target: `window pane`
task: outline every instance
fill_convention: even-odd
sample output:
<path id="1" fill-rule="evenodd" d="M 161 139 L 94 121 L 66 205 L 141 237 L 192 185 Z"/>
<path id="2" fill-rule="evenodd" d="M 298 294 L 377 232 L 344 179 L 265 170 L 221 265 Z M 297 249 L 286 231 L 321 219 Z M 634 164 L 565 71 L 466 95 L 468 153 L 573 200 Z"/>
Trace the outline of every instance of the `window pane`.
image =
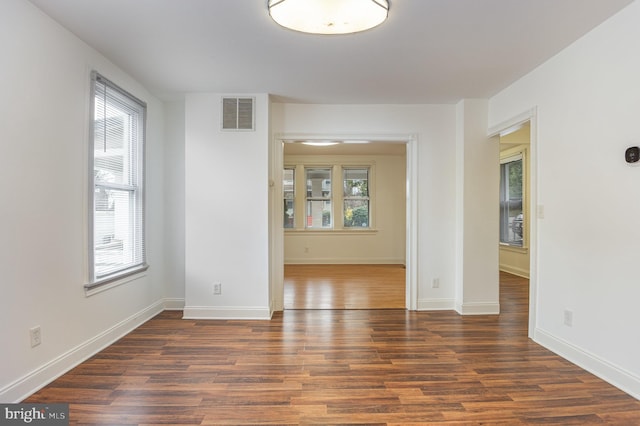
<path id="1" fill-rule="evenodd" d="M 295 169 L 284 169 L 283 176 L 283 187 L 284 209 L 284 228 L 294 228 L 295 226 Z"/>
<path id="2" fill-rule="evenodd" d="M 368 169 L 347 169 L 343 170 L 344 178 L 343 184 L 344 188 L 344 196 L 347 197 L 353 196 L 358 197 L 368 197 Z"/>
<path id="3" fill-rule="evenodd" d="M 142 231 L 136 228 L 130 220 L 130 213 L 136 209 L 135 193 L 131 191 L 100 188 L 96 187 L 96 201 L 94 215 L 94 239 L 95 273 L 96 277 L 108 275 L 116 271 L 131 267 L 141 262 L 139 251 L 136 246 L 140 237 L 138 233 Z"/>
<path id="4" fill-rule="evenodd" d="M 135 185 L 135 169 L 136 153 L 133 144 L 138 137 L 139 130 L 137 125 L 140 121 L 139 112 L 131 109 L 122 103 L 117 97 L 113 98 L 107 87 L 100 85 L 96 87 L 94 125 L 94 176 L 97 182 L 106 182 L 127 185 Z"/>
<path id="5" fill-rule="evenodd" d="M 294 214 L 295 208 L 294 200 L 284 199 L 284 220 L 283 224 L 284 228 L 295 228 L 295 218 Z"/>
<path id="6" fill-rule="evenodd" d="M 307 219 L 306 228 L 331 228 L 332 224 L 331 219 L 331 201 L 321 200 L 307 200 Z"/>
<path id="7" fill-rule="evenodd" d="M 500 201 L 500 242 L 503 243 L 518 246 L 523 246 L 524 225 L 523 206 L 523 187 L 522 158 L 514 161 L 501 164 Z"/>
<path id="8" fill-rule="evenodd" d="M 369 227 L 369 199 L 344 199 L 344 227 Z"/>
<path id="9" fill-rule="evenodd" d="M 309 168 L 305 170 L 307 186 L 306 191 L 307 191 L 306 228 L 332 228 L 331 205 L 331 168 Z"/>
<path id="10" fill-rule="evenodd" d="M 331 197 L 331 169 L 325 168 L 321 169 L 306 169 L 307 189 L 307 198 L 320 199 L 326 199 Z"/>

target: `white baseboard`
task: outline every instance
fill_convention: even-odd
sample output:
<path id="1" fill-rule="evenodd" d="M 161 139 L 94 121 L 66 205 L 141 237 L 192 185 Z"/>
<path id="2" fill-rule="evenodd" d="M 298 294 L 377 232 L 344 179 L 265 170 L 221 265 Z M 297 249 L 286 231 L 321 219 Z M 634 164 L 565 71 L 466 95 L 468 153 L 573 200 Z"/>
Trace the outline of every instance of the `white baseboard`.
<path id="1" fill-rule="evenodd" d="M 164 304 L 161 300 L 134 314 L 94 337 L 75 347 L 41 366 L 10 384 L 0 390 L 0 401 L 20 402 L 35 392 L 116 341 L 155 316 L 164 310 Z"/>
<path id="2" fill-rule="evenodd" d="M 185 306 L 183 316 L 184 319 L 208 319 L 212 320 L 221 319 L 261 320 L 267 320 L 271 319 L 271 311 L 269 307 L 230 307 L 222 306 L 218 307 L 204 306 Z"/>
<path id="3" fill-rule="evenodd" d="M 164 301 L 164 309 L 167 310 L 183 310 L 185 306 L 185 299 L 183 298 L 165 298 Z"/>
<path id="4" fill-rule="evenodd" d="M 380 264 L 405 265 L 405 258 L 380 258 L 374 259 L 368 258 L 364 259 L 360 258 L 328 257 L 326 258 L 287 258 L 284 260 L 284 264 L 353 264 Z"/>
<path id="5" fill-rule="evenodd" d="M 529 279 L 529 270 L 512 266 L 506 265 L 499 265 L 499 270 L 502 271 L 521 277 L 528 279 Z"/>
<path id="6" fill-rule="evenodd" d="M 456 304 L 455 310 L 462 315 L 494 315 L 500 313 L 500 307 L 499 303 L 495 302 L 467 302 L 469 303 Z"/>
<path id="7" fill-rule="evenodd" d="M 633 374 L 585 350 L 540 329 L 535 329 L 534 334 L 534 341 L 562 357 L 627 393 L 633 397 L 640 400 L 640 377 Z"/>
<path id="8" fill-rule="evenodd" d="M 442 299 L 424 299 L 418 300 L 417 305 L 417 310 L 422 311 L 450 310 L 455 310 L 455 299 Z"/>

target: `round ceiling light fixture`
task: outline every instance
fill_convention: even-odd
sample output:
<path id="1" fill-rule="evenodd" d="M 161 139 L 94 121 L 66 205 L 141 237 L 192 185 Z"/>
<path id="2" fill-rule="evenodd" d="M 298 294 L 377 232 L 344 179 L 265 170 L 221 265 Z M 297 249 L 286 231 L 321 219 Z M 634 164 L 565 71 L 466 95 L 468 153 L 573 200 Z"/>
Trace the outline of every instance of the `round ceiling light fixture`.
<path id="1" fill-rule="evenodd" d="M 389 8 L 389 0 L 268 0 L 268 7 L 270 15 L 275 22 L 284 27 L 300 32 L 329 35 L 354 33 L 364 31 L 376 27 L 387 19 Z"/>

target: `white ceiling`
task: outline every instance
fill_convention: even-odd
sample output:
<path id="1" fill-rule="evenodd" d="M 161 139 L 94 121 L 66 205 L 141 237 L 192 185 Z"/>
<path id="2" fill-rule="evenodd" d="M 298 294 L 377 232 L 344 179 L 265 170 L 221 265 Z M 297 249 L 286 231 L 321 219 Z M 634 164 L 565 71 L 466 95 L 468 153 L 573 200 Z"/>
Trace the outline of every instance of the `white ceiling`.
<path id="1" fill-rule="evenodd" d="M 373 104 L 454 103 L 461 99 L 490 97 L 542 63 L 632 1 L 628 0 L 392 0 L 388 21 L 373 30 L 346 36 L 315 36 L 286 30 L 271 21 L 266 6 L 268 0 L 30 0 L 37 6 L 141 82 L 154 94 L 164 99 L 180 97 L 186 92 L 251 93 L 269 93 L 288 102 Z"/>

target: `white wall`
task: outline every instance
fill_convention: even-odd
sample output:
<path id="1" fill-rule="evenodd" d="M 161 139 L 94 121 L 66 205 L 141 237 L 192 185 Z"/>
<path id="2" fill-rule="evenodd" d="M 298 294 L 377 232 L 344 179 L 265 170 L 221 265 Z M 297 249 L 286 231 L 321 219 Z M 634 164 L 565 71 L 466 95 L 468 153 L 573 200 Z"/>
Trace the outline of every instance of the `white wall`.
<path id="1" fill-rule="evenodd" d="M 455 105 L 328 105 L 274 104 L 272 110 L 273 134 L 354 135 L 382 136 L 387 135 L 415 135 L 417 139 L 418 186 L 416 203 L 419 217 L 417 225 L 417 308 L 422 309 L 454 309 L 455 247 Z M 440 288 L 432 288 L 431 283 L 434 278 L 440 278 Z"/>
<path id="2" fill-rule="evenodd" d="M 405 264 L 405 250 L 406 160 L 405 155 L 331 155 L 293 156 L 285 155 L 285 165 L 299 165 L 297 202 L 299 206 L 296 228 L 284 231 L 284 263 L 313 264 L 375 264 Z M 315 165 L 329 165 L 338 164 L 347 166 L 351 165 L 370 164 L 369 188 L 371 204 L 372 230 L 365 230 L 305 231 L 304 200 L 305 189 L 303 168 L 304 164 Z M 340 177 L 334 177 L 334 187 L 342 189 Z M 339 210 L 334 212 L 334 223 L 338 224 L 341 220 Z M 339 209 L 335 201 L 334 208 Z"/>
<path id="3" fill-rule="evenodd" d="M 456 164 L 457 223 L 456 290 L 456 310 L 462 314 L 496 314 L 500 312 L 499 301 L 498 251 L 499 231 L 498 207 L 499 203 L 499 147 L 497 138 L 487 139 L 487 100 L 469 99 L 457 103 Z"/>
<path id="4" fill-rule="evenodd" d="M 165 149 L 164 164 L 165 224 L 171 224 L 164 227 L 165 264 L 165 304 L 168 309 L 183 309 L 185 295 L 185 105 L 184 100 L 165 103 Z"/>
<path id="5" fill-rule="evenodd" d="M 637 326 L 640 322 L 640 283 L 636 266 L 640 257 L 640 229 L 636 224 L 640 215 L 640 167 L 627 165 L 623 160 L 626 147 L 640 144 L 637 122 L 640 111 L 640 3 L 636 1 L 550 60 L 491 99 L 489 116 L 490 126 L 495 126 L 537 105 L 537 153 L 538 205 L 543 207 L 545 217 L 538 220 L 537 311 L 534 338 L 546 346 L 640 398 L 640 340 Z M 573 312 L 573 326 L 568 326 L 563 323 L 565 309 Z"/>
<path id="6" fill-rule="evenodd" d="M 163 309 L 164 256 L 163 251 L 163 106 L 141 86 L 115 66 L 26 1 L 20 0 L 3 0 L 0 4 L 0 94 L 0 193 L 3 197 L 0 218 L 2 226 L 2 243 L 0 247 L 0 338 L 3 342 L 0 357 L 0 402 L 15 402 Z M 147 225 L 149 270 L 135 280 L 88 297 L 83 286 L 87 282 L 88 128 L 89 120 L 90 72 L 95 69 L 148 104 L 147 131 Z M 30 348 L 29 328 L 41 325 L 42 345 Z"/>
<path id="7" fill-rule="evenodd" d="M 269 100 L 267 94 L 256 95 L 256 131 L 220 131 L 221 94 L 202 93 L 186 95 L 185 144 L 186 172 L 185 223 L 185 318 L 269 318 L 271 314 L 269 299 L 269 249 L 268 226 L 269 210 L 268 197 Z M 222 295 L 213 295 L 213 282 L 222 282 Z"/>

